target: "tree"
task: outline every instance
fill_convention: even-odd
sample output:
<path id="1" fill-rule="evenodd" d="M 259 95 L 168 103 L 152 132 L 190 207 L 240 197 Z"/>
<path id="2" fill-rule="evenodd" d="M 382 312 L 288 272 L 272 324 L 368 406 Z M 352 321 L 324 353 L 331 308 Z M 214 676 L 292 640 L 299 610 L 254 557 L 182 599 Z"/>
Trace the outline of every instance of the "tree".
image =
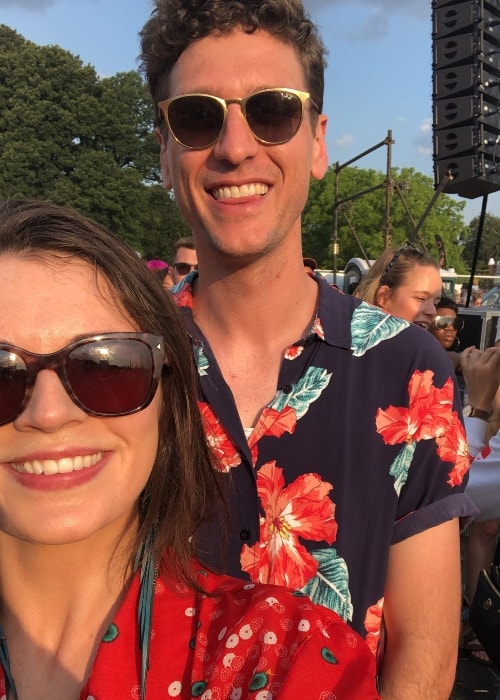
<path id="1" fill-rule="evenodd" d="M 351 257 L 364 257 L 364 252 L 369 259 L 375 259 L 382 253 L 388 239 L 393 246 L 402 245 L 410 238 L 434 195 L 433 182 L 430 178 L 410 168 L 392 170 L 390 183 L 386 185 L 386 174 L 370 169 L 347 167 L 340 172 L 339 183 L 339 199 L 344 200 L 353 197 L 337 209 L 337 230 L 340 250 L 337 269 L 342 269 Z M 332 268 L 332 245 L 334 230 L 335 168 L 331 165 L 323 181 L 312 181 L 310 192 L 303 218 L 303 248 L 306 254 L 315 257 L 321 267 Z M 433 257 L 438 257 L 435 235 L 439 234 L 444 242 L 448 267 L 454 267 L 459 271 L 464 269 L 460 248 L 457 244 L 464 226 L 462 213 L 465 203 L 457 202 L 447 195 L 441 194 L 425 219 L 420 234 L 426 249 Z M 386 197 L 388 189 L 390 194 L 389 203 L 389 227 L 386 226 Z M 354 197 L 368 190 L 365 195 Z"/>
<path id="2" fill-rule="evenodd" d="M 100 80 L 92 66 L 83 64 L 77 57 L 57 46 L 38 46 L 26 40 L 6 25 L 0 26 L 0 197 L 37 197 L 72 206 L 115 231 L 144 256 L 171 259 L 174 240 L 190 232 L 178 213 L 173 197 L 162 188 L 157 145 L 153 130 L 153 110 L 147 89 L 138 72 L 131 71 Z"/>
<path id="3" fill-rule="evenodd" d="M 489 274 L 488 262 L 491 257 L 496 261 L 500 261 L 500 217 L 495 216 L 490 214 L 486 214 L 479 244 L 479 252 L 476 267 L 477 274 Z M 463 232 L 461 241 L 463 245 L 463 257 L 466 262 L 468 269 L 471 269 L 473 261 L 477 238 L 479 231 L 480 217 L 475 217 L 470 223 L 468 228 Z"/>

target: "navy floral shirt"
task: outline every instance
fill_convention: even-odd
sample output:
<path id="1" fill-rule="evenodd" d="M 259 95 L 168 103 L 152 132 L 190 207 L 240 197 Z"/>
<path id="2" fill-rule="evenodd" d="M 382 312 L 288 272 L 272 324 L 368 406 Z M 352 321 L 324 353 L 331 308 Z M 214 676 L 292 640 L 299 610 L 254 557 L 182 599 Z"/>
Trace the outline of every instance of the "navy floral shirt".
<path id="1" fill-rule="evenodd" d="M 192 319 L 192 286 L 198 274 L 194 271 L 173 292 L 189 332 L 199 374 L 201 410 L 208 439 L 226 476 L 231 515 L 230 532 L 225 538 L 215 522 L 208 525 L 200 532 L 198 556 L 208 565 L 220 567 L 232 575 L 300 589 L 317 602 L 336 611 L 362 635 L 375 653 L 380 634 L 385 579 L 390 546 L 445 521 L 474 513 L 474 506 L 463 492 L 469 463 L 458 390 L 448 359 L 430 333 L 343 293 L 316 277 L 320 290 L 317 316 L 309 335 L 287 349 L 281 367 L 275 397 L 263 411 L 249 438 L 245 434 L 230 389 L 223 378 L 209 344 Z"/>

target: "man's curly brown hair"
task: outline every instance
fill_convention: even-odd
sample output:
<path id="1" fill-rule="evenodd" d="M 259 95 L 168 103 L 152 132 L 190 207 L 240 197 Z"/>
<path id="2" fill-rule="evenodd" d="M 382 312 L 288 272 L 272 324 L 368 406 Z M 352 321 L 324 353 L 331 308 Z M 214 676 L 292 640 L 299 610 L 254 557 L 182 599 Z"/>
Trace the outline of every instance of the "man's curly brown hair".
<path id="1" fill-rule="evenodd" d="M 169 97 L 169 81 L 172 68 L 183 51 L 193 42 L 207 36 L 217 34 L 226 35 L 239 28 L 249 33 L 263 30 L 294 49 L 302 63 L 306 85 L 313 101 L 321 114 L 323 103 L 325 59 L 326 50 L 316 27 L 307 14 L 300 0 L 156 0 L 151 16 L 141 31 L 141 68 L 147 80 L 156 111 L 158 102 Z"/>

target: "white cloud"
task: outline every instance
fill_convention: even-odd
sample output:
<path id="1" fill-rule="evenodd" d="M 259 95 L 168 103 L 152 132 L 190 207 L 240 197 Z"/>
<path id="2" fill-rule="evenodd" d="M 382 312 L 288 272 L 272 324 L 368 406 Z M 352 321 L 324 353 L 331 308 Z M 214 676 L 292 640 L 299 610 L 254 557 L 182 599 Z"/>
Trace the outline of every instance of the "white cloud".
<path id="1" fill-rule="evenodd" d="M 347 147 L 353 144 L 354 142 L 354 138 L 350 135 L 346 134 L 342 134 L 342 136 L 336 139 L 335 138 L 335 143 L 338 147 L 342 148 Z"/>
<path id="2" fill-rule="evenodd" d="M 431 119 L 427 119 L 422 122 L 419 131 L 413 142 L 416 147 L 419 155 L 426 156 L 432 156 L 432 123 Z"/>

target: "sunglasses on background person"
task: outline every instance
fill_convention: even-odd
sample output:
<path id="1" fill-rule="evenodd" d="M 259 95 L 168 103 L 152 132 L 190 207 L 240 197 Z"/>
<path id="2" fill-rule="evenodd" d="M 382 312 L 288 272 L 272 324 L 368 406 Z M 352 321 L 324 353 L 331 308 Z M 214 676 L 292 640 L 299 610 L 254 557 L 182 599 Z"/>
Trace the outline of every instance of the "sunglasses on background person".
<path id="1" fill-rule="evenodd" d="M 0 425 L 11 422 L 23 412 L 30 398 L 38 373 L 45 368 L 56 372 L 71 400 L 89 415 L 98 416 L 123 416 L 143 410 L 153 399 L 166 361 L 163 337 L 147 333 L 107 333 L 86 336 L 53 353 L 47 354 L 36 354 L 6 343 L 0 343 Z"/>
<path id="2" fill-rule="evenodd" d="M 255 139 L 264 145 L 277 145 L 285 143 L 292 139 L 298 131 L 302 122 L 305 103 L 309 100 L 314 108 L 319 111 L 307 92 L 284 88 L 272 88 L 258 91 L 244 98 L 225 99 L 202 93 L 194 93 L 175 96 L 158 103 L 158 109 L 174 139 L 182 146 L 189 149 L 198 150 L 207 148 L 215 142 L 222 131 L 230 104 L 239 104 L 248 125 Z"/>
<path id="3" fill-rule="evenodd" d="M 193 270 L 198 270 L 198 264 L 191 264 L 183 262 L 178 262 L 171 265 L 176 271 L 180 275 L 186 275 Z"/>
<path id="4" fill-rule="evenodd" d="M 464 326 L 464 320 L 457 317 L 447 316 L 436 316 L 431 325 L 429 329 L 446 330 L 451 326 L 453 330 L 458 331 L 462 330 Z"/>

